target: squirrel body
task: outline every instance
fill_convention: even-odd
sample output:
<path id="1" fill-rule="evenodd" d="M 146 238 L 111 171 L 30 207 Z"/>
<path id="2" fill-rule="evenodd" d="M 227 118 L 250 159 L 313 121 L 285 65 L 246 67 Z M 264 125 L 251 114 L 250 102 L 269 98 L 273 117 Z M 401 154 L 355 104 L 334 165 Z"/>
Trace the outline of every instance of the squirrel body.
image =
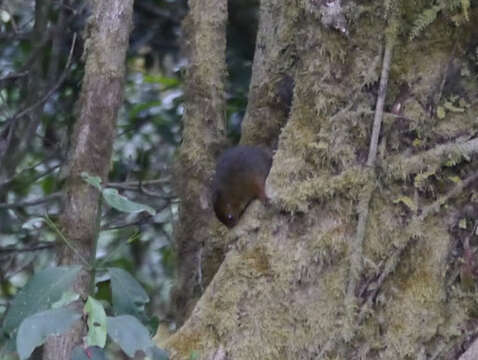
<path id="1" fill-rule="evenodd" d="M 269 152 L 259 147 L 241 145 L 226 150 L 219 158 L 217 162 L 215 175 L 213 183 L 213 205 L 217 218 L 228 227 L 231 228 L 236 225 L 240 217 L 250 202 L 258 197 L 264 204 L 267 199 L 265 193 L 265 182 L 272 164 L 272 157 Z"/>

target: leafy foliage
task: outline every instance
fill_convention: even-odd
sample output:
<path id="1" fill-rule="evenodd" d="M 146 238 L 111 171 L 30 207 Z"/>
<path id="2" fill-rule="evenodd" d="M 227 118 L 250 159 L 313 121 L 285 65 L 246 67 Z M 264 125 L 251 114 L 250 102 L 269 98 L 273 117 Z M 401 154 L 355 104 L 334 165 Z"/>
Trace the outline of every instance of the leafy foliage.
<path id="1" fill-rule="evenodd" d="M 138 316 L 144 313 L 144 305 L 149 302 L 149 297 L 139 283 L 127 272 L 119 268 L 111 268 L 108 269 L 111 279 L 111 286 L 112 298 L 114 313 L 117 315 L 128 314 Z"/>
<path id="2" fill-rule="evenodd" d="M 65 307 L 48 309 L 55 306 L 55 301 L 68 291 L 66 284 L 71 284 L 71 276 L 78 272 L 78 267 L 59 267 L 45 270 L 36 274 L 14 300 L 7 316 L 3 324 L 3 328 L 12 338 L 16 333 L 16 350 L 22 360 L 29 357 L 35 348 L 43 344 L 48 336 L 54 334 L 60 334 L 69 329 L 74 322 L 80 318 L 81 314 Z M 122 348 L 125 353 L 132 358 L 138 349 L 149 354 L 152 359 L 168 359 L 167 353 L 153 345 L 149 331 L 134 315 L 122 315 L 115 317 L 107 317 L 105 309 L 101 302 L 90 296 L 84 306 L 83 313 L 87 315 L 88 332 L 86 340 L 88 349 L 77 348 L 72 355 L 74 359 L 92 358 L 106 358 L 101 349 L 105 348 L 107 335 Z M 134 313 L 143 317 L 144 304 L 150 300 L 145 291 L 133 277 L 122 269 L 109 269 L 115 313 Z M 45 290 L 44 294 L 52 293 L 51 297 L 38 296 L 38 288 L 43 286 Z M 51 277 L 58 277 L 57 281 L 53 281 Z M 52 285 L 45 283 L 48 280 Z"/>
<path id="3" fill-rule="evenodd" d="M 123 315 L 116 317 L 108 317 L 107 321 L 108 329 L 108 333 L 113 340 L 114 341 L 119 344 L 122 349 L 128 356 L 133 357 L 137 351 L 141 350 L 145 351 L 153 345 L 147 329 L 134 317 L 130 315 Z"/>
<path id="4" fill-rule="evenodd" d="M 66 291 L 71 288 L 73 281 L 79 270 L 79 266 L 71 267 L 54 267 L 43 270 L 33 275 L 28 283 L 18 294 L 12 302 L 9 309 L 3 321 L 3 329 L 14 336 L 21 322 L 26 318 L 41 311 L 46 310 L 59 300 Z"/>

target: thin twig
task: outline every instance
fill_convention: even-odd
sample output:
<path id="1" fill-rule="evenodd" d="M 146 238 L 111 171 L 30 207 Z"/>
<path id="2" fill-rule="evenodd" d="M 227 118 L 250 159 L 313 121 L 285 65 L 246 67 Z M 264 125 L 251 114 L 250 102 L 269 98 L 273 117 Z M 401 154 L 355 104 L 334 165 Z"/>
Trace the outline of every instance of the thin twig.
<path id="1" fill-rule="evenodd" d="M 159 179 L 147 180 L 143 181 L 139 181 L 119 182 L 112 182 L 106 183 L 106 187 L 110 187 L 120 189 L 129 190 L 133 188 L 139 188 L 141 185 L 144 186 L 162 184 L 169 183 L 171 179 L 172 178 L 161 178 Z"/>
<path id="2" fill-rule="evenodd" d="M 7 209 L 18 208 L 34 206 L 52 201 L 60 199 L 63 195 L 59 192 L 54 193 L 38 199 L 32 200 L 19 201 L 14 203 L 0 203 L 0 209 Z"/>
<path id="3" fill-rule="evenodd" d="M 375 187 L 375 183 L 371 183 L 363 189 L 358 206 L 358 212 L 359 216 L 356 233 L 355 237 L 350 245 L 349 250 L 350 267 L 349 274 L 349 281 L 347 287 L 346 296 L 347 300 L 346 303 L 352 307 L 356 303 L 355 298 L 355 291 L 362 272 L 363 264 L 363 245 L 368 217 L 369 205 Z M 367 166 L 374 167 L 376 162 L 378 142 L 383 116 L 383 109 L 387 90 L 394 40 L 387 38 L 387 42 L 385 48 L 379 89 L 369 150 L 367 162 Z"/>
<path id="4" fill-rule="evenodd" d="M 91 269 L 91 267 L 87 260 L 83 257 L 81 253 L 74 247 L 64 235 L 58 228 L 54 222 L 53 222 L 47 214 L 44 218 L 46 222 L 63 241 L 70 250 L 77 256 L 87 269 Z"/>
<path id="5" fill-rule="evenodd" d="M 43 250 L 48 249 L 55 247 L 55 243 L 39 243 L 39 244 L 21 248 L 13 247 L 9 247 L 9 246 L 2 248 L 0 248 L 0 254 L 5 253 L 14 253 L 31 252 Z"/>
<path id="6" fill-rule="evenodd" d="M 383 115 L 383 111 L 387 90 L 388 84 L 388 80 L 393 49 L 394 45 L 394 40 L 390 39 L 387 42 L 385 49 L 382 70 L 379 91 L 377 100 L 372 133 L 367 163 L 368 166 L 374 166 L 376 158 L 379 135 L 380 133 Z"/>

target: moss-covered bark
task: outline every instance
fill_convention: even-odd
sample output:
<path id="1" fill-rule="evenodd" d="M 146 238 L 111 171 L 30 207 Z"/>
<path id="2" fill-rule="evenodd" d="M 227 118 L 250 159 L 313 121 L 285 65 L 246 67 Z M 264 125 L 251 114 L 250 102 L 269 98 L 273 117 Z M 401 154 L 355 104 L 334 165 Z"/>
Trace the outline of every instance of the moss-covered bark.
<path id="1" fill-rule="evenodd" d="M 293 10 L 284 13 L 285 18 L 291 20 L 297 64 L 293 105 L 287 123 L 282 129 L 266 189 L 273 205 L 266 208 L 254 202 L 232 234 L 236 241 L 185 325 L 164 343 L 175 359 L 188 359 L 193 351 L 203 359 L 213 359 L 224 351 L 230 359 L 419 359 L 424 358 L 456 359 L 476 325 L 475 263 L 472 259 L 477 243 L 473 228 L 478 212 L 476 193 L 478 110 L 478 94 L 476 48 L 478 8 L 467 9 L 469 20 L 457 28 L 450 23 L 453 16 L 463 14 L 460 8 L 440 12 L 437 19 L 410 40 L 418 16 L 431 6 L 431 2 L 391 1 L 387 10 L 381 0 L 359 4 L 343 1 L 343 11 L 348 21 L 346 33 L 324 26 L 321 1 L 301 1 L 288 4 Z M 396 33 L 382 130 L 379 139 L 378 165 L 372 169 L 366 166 L 386 32 Z M 347 294 L 351 259 L 348 250 L 357 235 L 358 200 L 372 185 L 373 191 L 369 206 L 362 252 L 362 267 L 355 289 Z M 351 317 L 345 303 L 348 295 L 354 297 L 356 307 Z M 471 290 L 459 281 L 471 276 Z M 404 83 L 410 90 L 403 95 Z"/>
<path id="2" fill-rule="evenodd" d="M 290 110 L 294 84 L 296 58 L 295 53 L 295 37 L 294 24 L 298 19 L 298 10 L 292 2 L 288 1 L 262 0 L 260 11 L 260 23 L 257 36 L 247 110 L 242 125 L 241 143 L 245 144 L 264 145 L 270 148 L 276 148 L 279 133 L 281 128 L 285 123 Z"/>
<path id="3" fill-rule="evenodd" d="M 225 61 L 227 5 L 225 0 L 189 1 L 190 11 L 183 25 L 185 36 L 185 51 L 189 61 L 186 74 L 185 109 L 183 120 L 183 141 L 178 155 L 176 172 L 178 194 L 181 200 L 180 207 L 179 222 L 175 230 L 178 262 L 178 282 L 173 293 L 173 304 L 177 321 L 180 325 L 199 297 L 217 269 L 222 258 L 224 244 L 222 240 L 216 237 L 217 241 L 213 241 L 211 223 L 214 218 L 211 201 L 210 187 L 216 155 L 225 144 L 225 83 L 226 65 Z"/>

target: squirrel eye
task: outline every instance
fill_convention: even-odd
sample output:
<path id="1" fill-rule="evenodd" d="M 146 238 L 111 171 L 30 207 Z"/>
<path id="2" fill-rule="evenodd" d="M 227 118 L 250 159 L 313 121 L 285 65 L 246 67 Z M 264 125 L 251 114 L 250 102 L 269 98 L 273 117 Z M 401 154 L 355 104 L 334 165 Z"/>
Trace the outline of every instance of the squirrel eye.
<path id="1" fill-rule="evenodd" d="M 227 219 L 228 221 L 232 221 L 234 218 L 232 214 L 227 214 Z"/>

